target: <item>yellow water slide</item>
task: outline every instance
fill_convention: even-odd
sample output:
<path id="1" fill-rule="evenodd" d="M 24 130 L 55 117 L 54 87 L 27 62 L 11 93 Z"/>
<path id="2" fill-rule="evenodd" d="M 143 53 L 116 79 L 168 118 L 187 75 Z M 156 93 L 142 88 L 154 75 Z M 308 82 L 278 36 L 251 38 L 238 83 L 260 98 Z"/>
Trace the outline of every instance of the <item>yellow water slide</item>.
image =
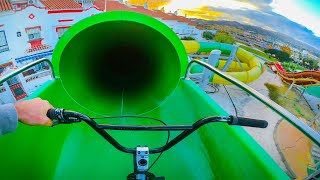
<path id="1" fill-rule="evenodd" d="M 236 55 L 240 61 L 244 70 L 243 72 L 239 64 L 235 61 L 231 63 L 231 64 L 227 70 L 226 74 L 227 74 L 245 83 L 249 83 L 259 78 L 263 71 L 262 65 L 259 61 L 257 57 L 242 48 L 238 48 Z M 220 43 L 212 42 L 206 42 L 188 41 L 182 40 L 183 43 L 188 54 L 192 54 L 198 52 L 210 52 L 215 49 L 221 50 L 221 54 L 230 54 L 232 49 L 232 45 Z M 231 84 L 231 83 L 217 75 L 213 75 L 213 83 L 224 84 Z M 227 62 L 224 60 L 219 60 L 218 64 L 216 64 L 216 68 L 222 69 Z"/>

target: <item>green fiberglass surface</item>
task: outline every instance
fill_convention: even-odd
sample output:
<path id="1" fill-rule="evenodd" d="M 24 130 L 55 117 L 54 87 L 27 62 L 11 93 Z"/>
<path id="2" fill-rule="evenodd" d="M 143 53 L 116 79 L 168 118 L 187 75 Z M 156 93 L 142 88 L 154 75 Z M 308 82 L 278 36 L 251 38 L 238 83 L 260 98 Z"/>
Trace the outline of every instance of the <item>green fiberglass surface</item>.
<path id="1" fill-rule="evenodd" d="M 232 50 L 232 45 L 221 43 L 204 42 L 200 42 L 200 47 L 199 52 L 211 52 L 213 48 L 214 49 L 220 49 L 222 54 L 229 54 Z"/>
<path id="2" fill-rule="evenodd" d="M 157 20 L 146 15 L 130 12 L 118 11 L 99 14 L 85 19 L 72 26 L 64 35 L 58 43 L 53 53 L 53 63 L 57 76 L 61 77 L 63 85 L 71 97 L 84 107 L 100 114 L 105 115 L 134 114 L 140 114 L 153 109 L 163 102 L 175 89 L 180 78 L 185 73 L 187 64 L 187 56 L 183 45 L 179 38 L 169 27 Z M 104 108 L 105 105 L 119 107 L 111 109 Z M 84 96 L 88 97 L 85 99 L 81 98 Z"/>
<path id="3" fill-rule="evenodd" d="M 133 171 L 132 155 L 120 152 L 113 147 L 85 123 L 79 123 L 70 125 L 61 125 L 54 127 L 31 127 L 20 124 L 16 133 L 1 137 L 0 142 L 1 146 L 0 153 L 5 155 L 1 160 L 2 166 L 0 171 L 2 179 L 113 179 L 125 179 L 126 175 Z M 151 171 L 157 175 L 162 175 L 169 179 L 289 179 L 286 175 L 266 153 L 245 131 L 242 127 L 231 127 L 225 124 L 212 123 L 203 127 L 162 155 Z M 184 80 L 179 82 L 177 89 L 169 99 L 159 107 L 144 115 L 161 119 L 168 124 L 190 124 L 199 119 L 211 115 L 226 115 L 222 108 L 192 82 Z M 32 97 L 40 97 L 48 100 L 55 106 L 82 112 L 91 116 L 95 115 L 76 104 L 70 99 L 61 85 L 61 81 L 58 79 L 47 83 L 34 93 Z M 110 134 L 124 146 L 133 147 L 137 145 L 148 145 L 152 147 L 164 145 L 167 136 L 166 132 L 145 132 L 115 131 Z M 112 121 L 108 120 L 101 120 L 119 124 L 137 124 L 160 125 L 156 122 L 145 120 L 141 121 L 129 119 L 117 119 Z M 151 155 L 151 161 L 155 159 L 156 155 Z M 175 137 L 176 133 L 172 133 L 171 138 Z"/>

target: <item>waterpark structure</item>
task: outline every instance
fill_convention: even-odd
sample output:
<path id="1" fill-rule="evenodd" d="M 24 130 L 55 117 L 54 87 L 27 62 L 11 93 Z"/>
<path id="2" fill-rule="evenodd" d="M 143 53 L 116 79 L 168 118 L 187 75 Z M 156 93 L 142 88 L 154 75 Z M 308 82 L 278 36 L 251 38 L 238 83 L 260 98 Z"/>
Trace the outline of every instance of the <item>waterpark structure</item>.
<path id="1" fill-rule="evenodd" d="M 262 65 L 255 56 L 238 47 L 221 43 L 204 42 L 202 35 L 203 29 L 189 19 L 176 13 L 165 13 L 160 10 L 149 10 L 146 2 L 143 6 L 130 6 L 122 1 L 86 0 L 28 0 L 15 1 L 3 0 L 4 4 L 0 4 L 0 76 L 0 104 L 38 97 L 48 100 L 56 107 L 76 111 L 94 117 L 105 115 L 110 116 L 139 115 L 160 119 L 169 125 L 185 124 L 189 125 L 204 117 L 219 116 L 228 116 L 224 109 L 191 80 L 192 77 L 207 75 L 206 80 L 220 84 L 234 84 L 265 104 L 291 123 L 319 145 L 320 140 L 319 135 L 290 113 L 244 84 L 257 80 L 263 71 Z M 84 123 L 70 125 L 60 125 L 52 128 L 30 127 L 20 123 L 16 133 L 0 138 L 0 145 L 9 148 L 0 148 L 0 154 L 6 154 L 1 159 L 6 166 L 0 170 L 1 177 L 8 179 L 123 179 L 133 170 L 132 156 L 119 151 Z M 165 152 L 149 172 L 172 179 L 289 179 L 287 175 L 249 134 L 242 128 L 229 125 L 225 123 L 212 123 L 201 127 L 190 136 Z M 140 132 L 107 130 L 123 146 L 134 148 L 138 145 L 147 145 L 151 148 L 166 145 L 167 132 Z M 105 123 L 126 125 L 133 124 L 156 126 L 160 124 L 147 119 L 119 117 L 115 119 L 98 120 Z M 182 36 L 193 36 L 197 41 L 179 41 Z M 154 161 L 159 155 L 150 155 L 150 160 Z M 172 139 L 180 133 L 171 131 Z M 211 54 L 203 57 L 202 53 Z M 234 162 L 242 162 L 241 166 Z"/>
<path id="2" fill-rule="evenodd" d="M 277 73 L 281 77 L 284 82 L 291 84 L 294 83 L 292 84 L 300 85 L 305 87 L 312 86 L 320 86 L 320 71 L 318 70 L 308 70 L 300 72 L 291 73 L 286 71 L 281 65 L 279 62 L 275 63 L 269 62 L 268 65 L 269 65 L 271 70 Z"/>
<path id="3" fill-rule="evenodd" d="M 179 37 L 190 36 L 201 41 L 203 29 L 189 19 L 182 16 L 178 16 L 174 13 L 167 14 L 160 10 L 149 10 L 146 2 L 143 7 L 139 6 L 131 6 L 126 4 L 121 1 L 109 1 L 105 4 L 103 0 L 93 1 L 85 1 L 80 4 L 72 0 L 63 0 L 66 2 L 61 2 L 56 0 L 25 2 L 11 2 L 6 0 L 5 6 L 1 7 L 0 14 L 1 23 L 0 26 L 0 38 L 2 43 L 0 49 L 0 75 L 4 75 L 10 73 L 16 68 L 20 67 L 41 58 L 46 58 L 51 59 L 54 47 L 63 34 L 75 23 L 86 17 L 94 16 L 105 11 L 122 10 L 138 12 L 156 18 L 165 24 L 175 32 Z M 231 55 L 226 62 L 223 60 L 215 62 L 215 66 L 222 69 L 232 76 L 246 83 L 252 82 L 258 78 L 262 72 L 262 66 L 256 57 L 242 49 L 225 44 L 190 41 L 185 41 L 184 44 L 188 53 L 203 52 L 209 52 L 213 49 L 220 49 L 223 53 Z M 21 100 L 31 94 L 46 81 L 50 78 L 50 73 L 48 65 L 42 63 L 28 70 L 6 82 L 0 85 L 0 104 L 9 103 Z M 218 76 L 213 76 L 215 83 L 222 84 L 231 84 Z M 199 73 L 199 66 L 195 65 L 191 72 Z M 16 22 L 24 22 L 21 26 L 16 26 Z"/>
<path id="4" fill-rule="evenodd" d="M 290 90 L 295 86 L 302 90 L 302 93 L 306 92 L 311 95 L 320 98 L 320 71 L 314 70 L 308 70 L 300 72 L 286 72 L 286 71 L 281 65 L 281 63 L 277 62 L 266 62 L 265 64 L 275 73 L 281 78 L 283 82 L 289 84 L 290 86 L 286 94 L 287 95 Z"/>
<path id="5" fill-rule="evenodd" d="M 263 70 L 263 65 L 259 61 L 257 57 L 243 49 L 229 44 L 218 43 L 208 42 L 186 41 L 182 41 L 185 47 L 188 54 L 200 53 L 202 52 L 209 53 L 213 50 L 221 50 L 221 55 L 225 55 L 229 56 L 224 58 L 219 56 L 218 58 L 214 59 L 209 63 L 214 66 L 224 71 L 229 75 L 245 83 L 249 83 L 255 80 L 262 74 Z M 229 84 L 231 83 L 222 78 L 216 75 L 212 75 L 214 76 L 210 78 L 211 82 L 219 84 Z M 203 72 L 203 67 L 196 65 L 192 68 L 191 72 L 195 74 Z"/>
<path id="6" fill-rule="evenodd" d="M 159 122 L 138 118 L 132 120 L 122 116 L 127 115 L 140 115 L 160 119 L 169 124 L 191 124 L 204 117 L 217 116 L 228 116 L 224 109 L 220 106 L 192 81 L 188 77 L 192 64 L 196 63 L 201 65 L 244 90 L 276 112 L 291 123 L 319 145 L 320 135 L 290 113 L 243 83 L 204 62 L 193 60 L 188 63 L 188 57 L 185 48 L 176 33 L 167 26 L 154 18 L 138 13 L 123 11 L 113 11 L 92 16 L 81 21 L 71 27 L 60 39 L 54 50 L 52 58 L 53 67 L 47 59 L 39 60 L 22 67 L 0 79 L 0 83 L 37 64 L 45 62 L 55 71 L 51 74 L 53 78 L 31 94 L 29 98 L 40 97 L 51 102 L 53 106 L 77 111 L 92 117 L 104 115 L 113 116 L 120 116 L 115 119 L 103 120 L 111 124 L 141 124 L 155 126 Z M 53 127 L 30 127 L 20 123 L 17 132 L 11 135 L 5 136 L 0 139 L 0 145 L 7 148 L 0 148 L 0 154 L 5 155 L 0 159 L 5 166 L 1 168 L 1 176 L 10 179 L 30 178 L 35 179 L 124 179 L 126 175 L 133 171 L 132 157 L 112 146 L 85 124 L 64 125 Z M 191 136 L 185 139 L 164 153 L 151 171 L 156 174 L 160 174 L 170 179 L 204 179 L 290 179 L 286 174 L 243 128 L 230 126 L 225 123 L 216 123 L 203 126 Z M 109 130 L 110 134 L 119 142 L 128 148 L 147 144 L 151 147 L 158 147 L 166 143 L 167 133 L 155 132 L 137 132 L 120 130 L 116 131 Z M 180 134 L 174 131 L 172 137 Z M 253 120 L 245 125 L 253 125 Z M 154 160 L 157 156 L 149 156 Z M 186 129 L 185 133 L 192 133 Z M 127 53 L 123 53 L 124 48 Z"/>

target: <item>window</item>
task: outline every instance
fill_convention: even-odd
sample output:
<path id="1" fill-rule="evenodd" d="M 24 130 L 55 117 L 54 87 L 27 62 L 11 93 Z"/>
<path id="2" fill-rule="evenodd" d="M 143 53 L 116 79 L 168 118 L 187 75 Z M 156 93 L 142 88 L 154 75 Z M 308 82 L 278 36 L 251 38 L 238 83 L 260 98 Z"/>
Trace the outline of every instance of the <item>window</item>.
<path id="1" fill-rule="evenodd" d="M 9 51 L 9 49 L 7 41 L 5 34 L 5 32 L 4 31 L 0 31 L 0 54 L 2 52 Z"/>
<path id="2" fill-rule="evenodd" d="M 59 39 L 60 39 L 65 32 L 70 28 L 68 27 L 64 27 L 62 28 L 58 28 L 57 31 Z"/>
<path id="3" fill-rule="evenodd" d="M 27 33 L 29 38 L 29 41 L 37 40 L 41 39 L 41 35 L 40 31 L 41 31 L 40 27 L 34 27 L 36 28 L 31 28 L 26 30 Z"/>
<path id="4" fill-rule="evenodd" d="M 21 87 L 19 87 L 13 90 L 13 91 L 15 95 L 16 96 L 20 96 L 24 94 L 25 93 Z"/>
<path id="5" fill-rule="evenodd" d="M 19 83 L 19 81 L 17 77 L 12 77 L 14 78 L 9 79 L 7 82 L 9 86 L 11 86 Z"/>

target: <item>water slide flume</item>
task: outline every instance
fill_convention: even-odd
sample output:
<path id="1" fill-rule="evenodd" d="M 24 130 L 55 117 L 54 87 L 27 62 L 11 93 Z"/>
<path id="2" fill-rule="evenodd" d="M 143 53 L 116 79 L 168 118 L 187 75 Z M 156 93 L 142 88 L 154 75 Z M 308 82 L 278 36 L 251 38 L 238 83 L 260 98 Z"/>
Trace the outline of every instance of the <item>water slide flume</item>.
<path id="1" fill-rule="evenodd" d="M 242 48 L 238 48 L 236 55 L 242 64 L 243 70 L 239 64 L 235 61 L 231 64 L 227 70 L 226 74 L 231 76 L 247 84 L 248 83 L 252 82 L 258 78 L 259 78 L 263 71 L 262 66 L 257 57 Z M 204 42 L 190 41 L 182 40 L 188 54 L 192 54 L 198 52 L 210 52 L 215 49 L 221 50 L 222 54 L 230 54 L 232 49 L 232 45 L 220 43 L 212 42 Z M 215 74 L 211 80 L 211 81 L 218 84 L 230 84 L 230 82 Z M 217 69 L 222 69 L 227 62 L 224 60 L 220 60 L 216 65 Z M 201 69 L 198 71 L 196 69 L 194 73 L 198 73 L 203 69 Z M 199 68 L 194 67 L 197 69 Z"/>
<path id="2" fill-rule="evenodd" d="M 305 87 L 314 86 L 320 86 L 320 71 L 313 71 L 309 70 L 300 72 L 292 73 L 286 72 L 286 70 L 282 67 L 280 63 L 273 63 L 270 62 L 266 64 L 269 65 L 271 69 L 279 75 L 283 81 L 288 83 L 290 84 L 294 83 L 292 84 L 300 85 Z"/>
<path id="3" fill-rule="evenodd" d="M 57 76 L 34 92 L 29 98 L 40 97 L 51 102 L 54 107 L 68 109 L 82 113 L 92 117 L 104 115 L 112 116 L 127 115 L 141 115 L 160 119 L 169 125 L 186 124 L 192 124 L 199 119 L 210 116 L 229 116 L 217 103 L 192 81 L 184 77 L 186 73 L 188 64 L 188 58 L 183 45 L 177 35 L 168 27 L 156 19 L 140 14 L 131 12 L 115 11 L 92 16 L 81 21 L 70 28 L 60 39 L 53 53 L 53 66 Z M 76 124 L 68 126 L 47 127 L 30 127 L 20 123 L 17 132 L 0 138 L 0 150 L 2 166 L 0 170 L 1 178 L 6 179 L 124 179 L 132 171 L 132 157 L 119 151 L 104 140 L 84 124 Z M 153 173 L 162 175 L 170 179 L 199 179 L 289 179 L 285 173 L 242 127 L 232 127 L 226 124 L 217 123 L 201 127 L 197 132 L 182 141 L 164 154 L 152 169 Z M 126 147 L 135 147 L 139 145 L 147 145 L 152 148 L 164 145 L 167 139 L 167 132 L 139 132 L 109 131 L 110 135 Z M 101 123 L 111 124 L 159 126 L 159 122 L 150 120 L 118 118 L 113 120 L 105 120 Z M 203 64 L 212 69 L 215 73 L 229 80 L 250 93 L 263 102 L 264 97 L 230 77 L 223 74 L 215 69 Z M 313 140 L 319 140 L 318 136 L 309 131 L 303 125 L 299 124 L 304 132 L 308 132 Z M 276 106 L 272 106 L 279 114 L 283 110 Z M 285 113 L 284 118 L 291 119 L 294 118 Z M 171 136 L 175 137 L 178 133 L 172 132 Z M 158 156 L 151 156 L 151 162 Z"/>

